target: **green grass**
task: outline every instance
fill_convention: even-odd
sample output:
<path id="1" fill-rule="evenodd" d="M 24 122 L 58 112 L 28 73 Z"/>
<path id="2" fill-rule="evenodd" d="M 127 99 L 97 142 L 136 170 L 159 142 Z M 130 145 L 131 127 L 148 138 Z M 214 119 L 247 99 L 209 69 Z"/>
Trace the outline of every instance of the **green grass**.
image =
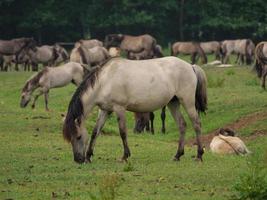
<path id="1" fill-rule="evenodd" d="M 75 89 L 73 85 L 62 88 L 51 90 L 49 105 L 52 112 L 45 112 L 43 96 L 39 98 L 35 111 L 30 108 L 23 109 L 19 108 L 20 91 L 24 83 L 32 73 L 25 72 L 9 72 L 0 74 L 0 153 L 0 199 L 49 199 L 53 198 L 64 199 L 130 199 L 140 200 L 159 199 L 199 199 L 229 199 L 234 193 L 233 186 L 238 179 L 249 167 L 247 163 L 250 157 L 224 156 L 214 155 L 208 151 L 204 152 L 204 163 L 196 163 L 191 157 L 196 154 L 196 148 L 186 146 L 185 155 L 180 162 L 173 162 L 172 158 L 176 152 L 178 135 L 176 127 L 168 111 L 166 122 L 166 135 L 160 134 L 160 111 L 156 111 L 155 125 L 156 135 L 146 134 L 133 134 L 133 114 L 128 112 L 127 117 L 129 144 L 132 154 L 129 163 L 121 163 L 117 161 L 123 153 L 115 116 L 111 116 L 104 128 L 105 134 L 98 138 L 92 164 L 79 165 L 73 162 L 71 146 L 62 139 L 62 120 L 60 114 L 66 112 L 69 101 Z M 225 68 L 205 67 L 209 83 L 208 92 L 209 106 L 207 114 L 201 116 L 204 135 L 247 114 L 260 111 L 267 111 L 267 93 L 260 88 L 259 81 L 249 67 L 241 67 Z M 266 155 L 267 137 L 262 137 L 247 143 L 249 149 L 258 154 Z M 257 130 L 267 130 L 266 118 L 238 131 L 243 135 L 248 135 Z M 95 123 L 97 108 L 87 120 L 87 126 L 90 133 Z M 189 121 L 186 136 L 187 140 L 194 137 L 194 132 Z M 267 160 L 261 157 L 258 161 L 267 164 Z"/>

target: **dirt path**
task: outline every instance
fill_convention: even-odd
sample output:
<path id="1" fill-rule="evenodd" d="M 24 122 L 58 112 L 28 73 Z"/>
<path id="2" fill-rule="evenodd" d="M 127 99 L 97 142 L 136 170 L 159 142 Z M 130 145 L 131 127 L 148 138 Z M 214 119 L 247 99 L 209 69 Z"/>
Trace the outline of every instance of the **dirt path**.
<path id="1" fill-rule="evenodd" d="M 263 120 L 267 118 L 267 112 L 256 112 L 243 117 L 233 122 L 222 127 L 221 128 L 229 128 L 234 130 L 238 132 L 239 130 L 248 126 L 260 120 Z M 219 132 L 220 128 L 201 136 L 202 140 L 202 141 L 206 148 L 209 148 L 209 145 L 213 137 Z M 241 138 L 245 141 L 249 140 L 254 139 L 261 136 L 266 136 L 267 134 L 267 130 L 258 130 L 254 132 L 251 135 L 242 137 Z M 194 145 L 195 143 L 195 139 L 190 139 L 192 140 L 188 141 L 188 145 Z"/>

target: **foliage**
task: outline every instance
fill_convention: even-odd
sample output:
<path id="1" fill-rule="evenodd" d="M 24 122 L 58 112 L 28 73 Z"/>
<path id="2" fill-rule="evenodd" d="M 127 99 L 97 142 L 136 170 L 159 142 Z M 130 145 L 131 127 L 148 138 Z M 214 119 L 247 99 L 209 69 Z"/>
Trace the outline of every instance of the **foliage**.
<path id="1" fill-rule="evenodd" d="M 235 191 L 235 195 L 233 197 L 234 200 L 266 200 L 267 198 L 267 163 L 263 163 L 264 159 L 260 158 L 260 155 L 255 154 L 254 157 L 250 157 L 248 161 L 248 170 L 244 173 L 240 175 L 239 179 L 236 183 L 234 187 Z M 267 156 L 267 153 L 262 155 Z"/>
<path id="2" fill-rule="evenodd" d="M 33 36 L 41 43 L 51 43 L 61 41 L 74 41 L 82 38 L 94 38 L 103 39 L 106 34 L 111 33 L 122 33 L 134 35 L 148 33 L 156 37 L 159 42 L 166 44 L 177 40 L 181 40 L 180 32 L 182 32 L 185 40 L 219 40 L 235 38 L 251 38 L 257 41 L 262 40 L 267 37 L 267 28 L 263 25 L 267 23 L 267 13 L 266 15 L 267 3 L 263 0 L 255 0 L 251 1 L 241 0 L 232 1 L 210 0 L 167 0 L 163 1 L 149 0 L 80 0 L 78 3 L 74 0 L 44 0 L 40 1 L 30 0 L 2 0 L 0 3 L 1 14 L 0 19 L 0 38 L 11 38 L 23 36 Z"/>

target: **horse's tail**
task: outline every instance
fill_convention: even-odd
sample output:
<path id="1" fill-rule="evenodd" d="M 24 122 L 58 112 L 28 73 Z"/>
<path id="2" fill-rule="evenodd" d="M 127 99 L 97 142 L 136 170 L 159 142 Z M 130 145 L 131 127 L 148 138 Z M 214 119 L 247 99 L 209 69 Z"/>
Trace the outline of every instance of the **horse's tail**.
<path id="1" fill-rule="evenodd" d="M 56 47 L 55 46 L 52 48 L 52 52 L 53 62 L 52 60 L 53 64 L 54 64 L 54 63 L 57 59 L 59 56 L 59 54 Z"/>
<path id="2" fill-rule="evenodd" d="M 170 45 L 171 56 L 175 56 L 174 55 L 173 45 Z"/>
<path id="3" fill-rule="evenodd" d="M 267 58 L 263 53 L 263 48 L 265 44 L 265 42 L 262 42 L 258 44 L 255 49 L 255 55 L 256 61 L 254 66 L 254 70 L 255 69 L 257 73 L 259 78 L 262 76 L 263 68 L 263 66 L 267 64 Z"/>
<path id="4" fill-rule="evenodd" d="M 205 73 L 202 68 L 196 65 L 192 65 L 192 66 L 197 78 L 197 84 L 195 96 L 195 106 L 198 112 L 205 112 L 207 109 L 207 81 Z"/>
<path id="5" fill-rule="evenodd" d="M 247 65 L 251 64 L 252 60 L 252 56 L 250 52 L 249 51 L 250 44 L 253 42 L 249 39 L 246 40 L 245 49 L 245 53 L 246 63 Z"/>
<path id="6" fill-rule="evenodd" d="M 202 60 L 202 64 L 206 64 L 207 62 L 207 57 L 204 51 L 201 47 L 199 42 L 195 42 L 194 44 L 195 44 L 197 51 L 199 55 L 200 57 L 201 55 Z"/>

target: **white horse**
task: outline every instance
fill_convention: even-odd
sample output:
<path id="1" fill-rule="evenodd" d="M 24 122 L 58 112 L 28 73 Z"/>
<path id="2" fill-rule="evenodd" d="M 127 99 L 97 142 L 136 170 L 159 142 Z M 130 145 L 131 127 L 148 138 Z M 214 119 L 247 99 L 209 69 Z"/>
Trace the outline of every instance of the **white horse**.
<path id="1" fill-rule="evenodd" d="M 72 144 L 74 159 L 77 163 L 90 162 L 94 147 L 96 138 L 98 136 L 108 117 L 111 112 L 116 113 L 124 149 L 122 160 L 126 160 L 130 155 L 130 150 L 128 146 L 126 124 L 126 111 L 137 112 L 149 112 L 154 111 L 167 105 L 174 119 L 180 130 L 180 139 L 178 149 L 174 159 L 178 161 L 184 153 L 184 142 L 186 123 L 182 114 L 179 109 L 180 103 L 185 108 L 192 122 L 195 131 L 198 148 L 197 160 L 202 160 L 203 148 L 200 138 L 201 130 L 201 126 L 198 111 L 204 112 L 207 107 L 206 82 L 206 77 L 204 71 L 199 67 L 188 63 L 176 57 L 167 57 L 155 59 L 135 61 L 117 57 L 109 60 L 100 68 L 91 71 L 78 88 L 72 98 L 70 102 L 63 128 L 63 135 L 66 140 Z M 85 126 L 85 121 L 88 115 L 96 105 L 100 110 L 96 125 L 91 136 L 91 140 L 88 148 L 88 135 Z"/>
<path id="2" fill-rule="evenodd" d="M 38 88 L 39 88 L 39 92 L 38 93 L 34 98 L 33 105 L 32 103 L 32 108 L 36 107 L 35 106 L 35 103 L 39 96 L 43 94 L 44 93 L 46 110 L 48 111 L 48 94 L 50 89 L 53 88 L 61 87 L 65 86 L 71 82 L 78 86 L 82 81 L 85 74 L 85 69 L 78 63 L 72 62 L 68 63 L 58 67 L 47 67 L 38 73 L 34 75 L 27 81 L 26 82 L 22 90 L 21 96 L 21 100 L 20 105 L 22 108 L 26 107 L 29 102 L 30 102 L 32 93 Z"/>

